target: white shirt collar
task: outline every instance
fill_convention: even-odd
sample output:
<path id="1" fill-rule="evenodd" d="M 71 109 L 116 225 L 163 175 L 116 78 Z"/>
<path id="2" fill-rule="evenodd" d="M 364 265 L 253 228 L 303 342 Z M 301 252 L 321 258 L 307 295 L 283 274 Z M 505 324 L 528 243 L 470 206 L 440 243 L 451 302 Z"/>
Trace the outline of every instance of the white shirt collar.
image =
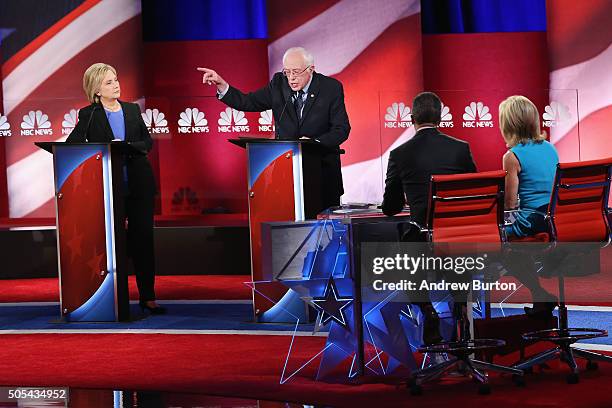
<path id="1" fill-rule="evenodd" d="M 312 80 L 314 76 L 314 71 L 311 76 L 309 81 L 302 90 L 304 93 L 304 95 L 306 95 L 308 94 L 308 90 L 311 84 Z"/>
<path id="2" fill-rule="evenodd" d="M 417 131 L 417 133 L 421 131 L 421 130 L 430 129 L 436 129 L 436 127 L 434 126 L 422 126 L 424 127 L 420 127 Z"/>

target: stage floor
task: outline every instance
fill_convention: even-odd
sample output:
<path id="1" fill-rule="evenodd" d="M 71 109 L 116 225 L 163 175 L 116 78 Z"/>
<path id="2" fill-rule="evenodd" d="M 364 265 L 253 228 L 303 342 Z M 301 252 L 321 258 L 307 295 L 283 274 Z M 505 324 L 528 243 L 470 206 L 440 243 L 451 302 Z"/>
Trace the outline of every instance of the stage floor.
<path id="1" fill-rule="evenodd" d="M 321 353 L 326 344 L 327 334 L 324 330 L 313 335 L 313 324 L 253 324 L 250 291 L 244 284 L 248 277 L 159 277 L 160 303 L 168 308 L 168 314 L 157 316 L 142 314 L 136 303 L 132 302 L 133 321 L 118 323 L 59 323 L 56 280 L 43 281 L 33 280 L 3 281 L 0 296 L 1 386 L 68 388 L 72 407 L 118 406 L 109 399 L 124 396 L 142 404 L 122 406 L 193 407 L 197 406 L 274 408 L 279 407 L 389 407 L 406 406 L 423 407 L 487 405 L 497 407 L 609 407 L 609 386 L 612 382 L 612 365 L 601 364 L 598 371 L 587 371 L 581 362 L 580 384 L 566 385 L 567 366 L 555 363 L 526 376 L 526 387 L 516 387 L 510 377 L 491 374 L 492 395 L 478 396 L 476 385 L 467 378 L 455 377 L 425 385 L 423 396 L 412 396 L 402 384 L 403 375 L 390 375 L 383 378 L 370 375 L 350 380 L 342 370 L 350 366 L 350 361 L 335 375 L 324 381 L 316 380 Z M 612 330 L 612 307 L 570 307 L 570 324 Z M 580 347 L 607 352 L 612 352 L 612 339 L 602 337 Z M 521 305 L 504 305 L 503 314 L 508 315 L 522 312 Z M 518 355 L 508 355 L 495 361 L 507 364 L 515 361 Z"/>

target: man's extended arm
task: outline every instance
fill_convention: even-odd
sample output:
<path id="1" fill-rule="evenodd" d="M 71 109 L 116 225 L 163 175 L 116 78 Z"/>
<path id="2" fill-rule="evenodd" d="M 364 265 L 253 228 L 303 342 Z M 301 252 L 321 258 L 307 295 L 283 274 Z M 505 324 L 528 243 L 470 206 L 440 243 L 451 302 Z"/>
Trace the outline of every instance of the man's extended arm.
<path id="1" fill-rule="evenodd" d="M 272 108 L 272 95 L 271 90 L 272 82 L 267 86 L 248 94 L 245 94 L 230 85 L 215 71 L 211 69 L 198 66 L 197 70 L 203 73 L 202 79 L 203 83 L 216 86 L 219 99 L 227 105 L 235 109 L 243 111 L 264 111 Z M 277 78 L 275 77 L 273 81 Z"/>
<path id="2" fill-rule="evenodd" d="M 270 84 L 258 90 L 246 94 L 235 88 L 230 85 L 227 91 L 220 100 L 227 105 L 237 110 L 244 111 L 258 112 L 267 110 L 272 108 L 272 97 Z"/>

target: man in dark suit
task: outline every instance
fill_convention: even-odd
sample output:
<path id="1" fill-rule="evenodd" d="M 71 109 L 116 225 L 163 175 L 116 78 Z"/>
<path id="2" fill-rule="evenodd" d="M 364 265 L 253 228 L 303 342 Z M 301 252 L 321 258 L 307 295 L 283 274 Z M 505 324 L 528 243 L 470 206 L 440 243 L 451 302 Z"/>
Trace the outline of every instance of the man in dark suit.
<path id="1" fill-rule="evenodd" d="M 413 138 L 390 152 L 387 171 L 382 209 L 385 214 L 390 216 L 399 213 L 407 202 L 410 209 L 411 219 L 423 227 L 426 221 L 430 178 L 434 174 L 455 174 L 476 172 L 476 167 L 473 160 L 468 143 L 451 137 L 440 132 L 437 127 L 441 119 L 441 102 L 436 94 L 429 92 L 423 92 L 415 97 L 413 103 L 412 118 L 416 132 Z"/>
<path id="2" fill-rule="evenodd" d="M 435 93 L 424 92 L 413 98 L 412 117 L 416 132 L 413 138 L 390 152 L 387 171 L 382 209 L 385 214 L 391 216 L 400 212 L 407 202 L 410 209 L 411 219 L 423 227 L 426 222 L 430 179 L 433 174 L 455 174 L 476 172 L 476 167 L 473 160 L 468 143 L 451 137 L 440 132 L 437 127 L 441 119 L 441 101 Z M 426 345 L 442 341 L 439 331 L 439 318 L 431 302 L 419 302 L 418 304 L 424 316 L 423 340 Z M 407 241 L 419 240 L 419 232 L 412 229 L 402 238 Z"/>
<path id="3" fill-rule="evenodd" d="M 203 83 L 216 85 L 219 99 L 232 108 L 243 111 L 261 111 L 272 109 L 275 121 L 276 139 L 288 140 L 311 139 L 329 148 L 328 152 L 324 153 L 321 161 L 322 181 L 322 209 L 340 204 L 340 196 L 344 193 L 342 180 L 339 147 L 348 137 L 350 130 L 350 125 L 344 102 L 343 85 L 337 80 L 315 72 L 314 60 L 311 54 L 301 47 L 295 47 L 286 51 L 283 58 L 283 71 L 275 74 L 268 85 L 256 91 L 246 94 L 231 86 L 216 72 L 207 68 L 198 68 L 203 74 Z"/>

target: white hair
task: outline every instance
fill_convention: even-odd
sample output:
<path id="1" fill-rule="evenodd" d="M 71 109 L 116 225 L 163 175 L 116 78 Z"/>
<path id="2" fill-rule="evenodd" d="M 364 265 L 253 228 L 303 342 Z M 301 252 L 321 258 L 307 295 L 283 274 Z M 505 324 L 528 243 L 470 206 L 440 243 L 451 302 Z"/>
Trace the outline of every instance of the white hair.
<path id="1" fill-rule="evenodd" d="M 314 59 L 313 55 L 304 48 L 302 47 L 292 47 L 288 49 L 287 49 L 283 56 L 282 61 L 284 65 L 286 59 L 288 55 L 293 53 L 297 53 L 301 54 L 306 64 L 310 66 L 314 64 Z"/>

